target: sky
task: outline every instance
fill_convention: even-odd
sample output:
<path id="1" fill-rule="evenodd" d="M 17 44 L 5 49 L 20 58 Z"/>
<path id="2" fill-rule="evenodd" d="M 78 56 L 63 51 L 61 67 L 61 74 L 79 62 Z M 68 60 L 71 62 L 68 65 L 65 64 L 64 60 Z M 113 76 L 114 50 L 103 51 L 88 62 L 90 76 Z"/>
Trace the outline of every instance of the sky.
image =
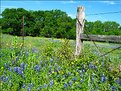
<path id="1" fill-rule="evenodd" d="M 86 15 L 85 19 L 89 21 L 94 21 L 99 20 L 103 22 L 106 21 L 115 21 L 121 25 L 121 0 L 107 0 L 109 1 L 101 0 L 75 0 L 77 1 L 73 0 L 61 0 L 63 1 L 59 0 L 58 1 L 56 0 L 45 0 L 47 1 L 41 0 L 0 0 L 1 2 L 0 1 L 1 6 L 0 4 L 1 14 L 3 10 L 4 11 L 5 8 L 23 8 L 27 10 L 46 10 L 59 9 L 65 12 L 70 16 L 73 18 L 76 18 L 77 11 L 77 7 L 80 6 L 84 6 L 85 8 L 85 15 Z M 102 14 L 98 15 L 88 15 L 91 14 L 102 13 L 113 12 L 117 12 L 120 11 L 120 13 L 105 14 L 101 15 Z"/>

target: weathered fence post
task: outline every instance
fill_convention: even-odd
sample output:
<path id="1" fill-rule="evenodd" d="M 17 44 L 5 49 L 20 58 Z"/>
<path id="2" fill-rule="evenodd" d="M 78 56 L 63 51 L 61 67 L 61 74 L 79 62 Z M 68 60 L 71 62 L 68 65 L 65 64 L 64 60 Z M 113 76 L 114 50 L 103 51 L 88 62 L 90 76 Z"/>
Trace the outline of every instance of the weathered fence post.
<path id="1" fill-rule="evenodd" d="M 76 56 L 80 55 L 80 54 L 82 51 L 82 47 L 83 41 L 82 41 L 80 36 L 83 32 L 84 22 L 85 15 L 84 11 L 84 7 L 80 6 L 82 7 L 77 7 L 77 15 L 76 19 L 77 17 L 76 24 L 76 50 L 75 54 Z"/>

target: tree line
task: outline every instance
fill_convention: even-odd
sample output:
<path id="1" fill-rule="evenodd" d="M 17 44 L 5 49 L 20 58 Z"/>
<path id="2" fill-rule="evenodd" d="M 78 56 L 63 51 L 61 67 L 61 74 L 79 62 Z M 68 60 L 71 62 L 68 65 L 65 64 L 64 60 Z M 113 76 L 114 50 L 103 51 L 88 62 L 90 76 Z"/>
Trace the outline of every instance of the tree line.
<path id="1" fill-rule="evenodd" d="M 36 11 L 28 11 L 22 8 L 11 8 L 13 9 L 6 8 L 2 13 L 2 18 L 0 18 L 0 25 L 2 29 L 2 33 L 3 33 L 20 36 L 21 34 L 22 36 L 21 30 L 22 32 L 22 19 L 23 15 L 25 17 L 24 21 L 25 19 L 24 25 L 24 29 L 26 36 L 36 36 L 47 37 L 62 38 L 75 39 L 76 35 L 76 19 L 72 19 L 67 13 L 60 10 L 53 10 L 47 11 L 49 10 L 43 11 L 40 10 Z M 113 21 L 100 22 L 102 21 L 88 22 L 86 19 L 85 24 L 84 31 L 88 32 L 88 34 L 95 34 L 112 35 L 121 35 L 121 28 L 120 24 L 117 23 Z"/>

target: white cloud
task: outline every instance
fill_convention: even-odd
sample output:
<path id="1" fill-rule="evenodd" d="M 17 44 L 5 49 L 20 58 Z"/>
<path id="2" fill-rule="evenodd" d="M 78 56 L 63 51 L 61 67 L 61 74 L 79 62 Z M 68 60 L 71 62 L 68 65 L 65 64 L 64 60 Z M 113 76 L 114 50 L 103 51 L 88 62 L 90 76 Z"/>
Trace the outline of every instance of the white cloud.
<path id="1" fill-rule="evenodd" d="M 76 18 L 76 15 L 74 14 L 68 14 L 68 16 L 70 16 L 72 18 Z"/>
<path id="2" fill-rule="evenodd" d="M 99 1 L 106 4 L 108 4 L 113 5 L 117 3 L 113 1 Z"/>
<path id="3" fill-rule="evenodd" d="M 72 0 L 68 1 L 61 1 L 62 4 L 73 4 L 78 3 L 76 1 Z"/>

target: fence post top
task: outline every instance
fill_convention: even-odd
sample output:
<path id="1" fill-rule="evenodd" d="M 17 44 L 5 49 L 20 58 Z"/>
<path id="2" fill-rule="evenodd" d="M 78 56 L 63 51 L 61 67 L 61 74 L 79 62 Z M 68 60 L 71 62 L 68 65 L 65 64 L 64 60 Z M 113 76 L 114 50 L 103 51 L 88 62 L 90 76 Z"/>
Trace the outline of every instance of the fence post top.
<path id="1" fill-rule="evenodd" d="M 82 12 L 83 11 L 85 11 L 85 10 L 84 6 L 78 6 L 77 8 L 77 12 L 81 12 L 80 11 Z"/>

